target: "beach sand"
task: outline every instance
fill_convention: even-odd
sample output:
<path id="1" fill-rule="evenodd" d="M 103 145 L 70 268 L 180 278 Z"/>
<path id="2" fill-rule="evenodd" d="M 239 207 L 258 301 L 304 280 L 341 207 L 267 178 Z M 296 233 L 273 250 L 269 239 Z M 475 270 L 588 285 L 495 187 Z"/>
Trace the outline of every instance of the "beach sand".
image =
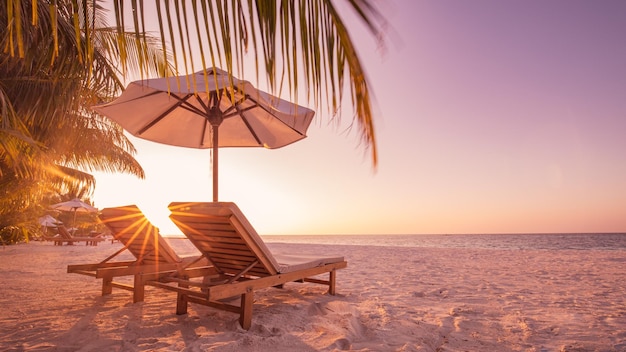
<path id="1" fill-rule="evenodd" d="M 240 328 L 235 314 L 190 303 L 188 315 L 175 315 L 175 293 L 147 286 L 145 302 L 133 304 L 130 291 L 114 290 L 112 295 L 100 297 L 100 281 L 86 276 L 66 273 L 66 265 L 97 262 L 121 248 L 121 244 L 54 246 L 49 242 L 0 247 L 0 351 L 333 351 L 337 350 L 378 351 L 626 351 L 626 251 L 577 251 L 453 249 L 314 245 L 269 243 L 273 251 L 340 253 L 346 257 L 349 267 L 337 273 L 337 296 L 326 295 L 321 285 L 289 283 L 282 289 L 270 288 L 256 292 L 252 327 L 248 332 Z"/>

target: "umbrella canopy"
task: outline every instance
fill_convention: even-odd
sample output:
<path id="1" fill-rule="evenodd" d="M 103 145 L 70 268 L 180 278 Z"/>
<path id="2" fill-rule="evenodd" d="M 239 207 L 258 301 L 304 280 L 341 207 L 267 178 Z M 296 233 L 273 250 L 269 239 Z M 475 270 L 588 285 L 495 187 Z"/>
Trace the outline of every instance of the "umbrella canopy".
<path id="1" fill-rule="evenodd" d="M 135 137 L 169 145 L 193 148 L 213 148 L 213 200 L 217 202 L 218 158 L 218 147 L 263 147 L 271 149 L 283 147 L 306 137 L 306 132 L 314 116 L 314 111 L 281 99 L 256 89 L 250 82 L 232 77 L 232 85 L 226 72 L 215 67 L 204 71 L 200 71 L 190 75 L 136 81 L 131 83 L 118 98 L 109 103 L 93 106 L 94 110 L 115 121 Z"/>
<path id="2" fill-rule="evenodd" d="M 76 222 L 76 213 L 81 212 L 87 213 L 94 212 L 98 212 L 98 209 L 84 202 L 77 198 L 72 199 L 72 200 L 55 204 L 49 208 L 56 210 L 74 212 L 73 222 L 74 226 Z"/>
<path id="3" fill-rule="evenodd" d="M 63 223 L 50 215 L 46 215 L 44 216 L 39 218 L 38 221 L 41 226 L 48 227 L 54 227 L 58 225 Z"/>
<path id="4" fill-rule="evenodd" d="M 51 209 L 63 211 L 86 212 L 97 212 L 98 209 L 84 202 L 77 198 L 68 201 L 59 203 L 51 205 Z"/>

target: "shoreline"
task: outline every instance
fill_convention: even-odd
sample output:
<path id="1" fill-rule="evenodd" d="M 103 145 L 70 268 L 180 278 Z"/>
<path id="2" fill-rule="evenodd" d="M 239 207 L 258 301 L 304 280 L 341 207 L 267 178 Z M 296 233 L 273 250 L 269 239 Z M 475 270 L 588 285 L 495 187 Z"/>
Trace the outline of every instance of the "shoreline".
<path id="1" fill-rule="evenodd" d="M 0 303 L 5 312 L 0 319 L 0 350 L 5 351 L 94 351 L 102 349 L 126 351 L 160 350 L 273 351 L 329 351 L 350 349 L 364 351 L 467 351 L 484 350 L 515 351 L 626 351 L 626 251 L 581 250 L 522 250 L 389 247 L 342 245 L 267 243 L 272 251 L 334 253 L 346 256 L 348 267 L 337 273 L 337 296 L 328 296 L 319 285 L 289 283 L 283 289 L 269 288 L 255 293 L 252 328 L 247 332 L 238 326 L 237 315 L 191 304 L 188 315 L 175 315 L 175 295 L 152 287 L 146 288 L 146 302 L 133 304 L 131 292 L 114 290 L 112 295 L 100 297 L 100 281 L 90 277 L 66 273 L 66 265 L 101 261 L 122 246 L 117 244 L 102 243 L 96 247 L 80 245 L 62 246 L 36 242 L 0 249 Z"/>

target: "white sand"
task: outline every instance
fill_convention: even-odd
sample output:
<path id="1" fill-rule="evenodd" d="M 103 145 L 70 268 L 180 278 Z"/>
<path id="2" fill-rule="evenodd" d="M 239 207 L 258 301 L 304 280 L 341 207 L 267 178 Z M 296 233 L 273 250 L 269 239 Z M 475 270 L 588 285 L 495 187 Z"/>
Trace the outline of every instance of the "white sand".
<path id="1" fill-rule="evenodd" d="M 133 304 L 130 291 L 116 290 L 107 297 L 100 297 L 100 281 L 90 277 L 66 273 L 66 265 L 100 261 L 119 248 L 119 244 L 102 243 L 98 246 L 54 246 L 48 242 L 0 248 L 0 351 L 17 351 L 326 351 L 341 350 L 376 351 L 626 351 L 626 251 L 597 251 L 485 250 L 270 244 L 271 249 L 298 252 L 302 250 L 345 254 L 349 267 L 338 272 L 338 296 L 325 295 L 323 287 L 309 284 L 288 283 L 284 289 L 270 288 L 256 293 L 252 329 L 242 331 L 237 322 L 238 315 L 190 303 L 189 315 L 175 315 L 175 294 L 151 287 L 146 288 L 146 302 Z"/>

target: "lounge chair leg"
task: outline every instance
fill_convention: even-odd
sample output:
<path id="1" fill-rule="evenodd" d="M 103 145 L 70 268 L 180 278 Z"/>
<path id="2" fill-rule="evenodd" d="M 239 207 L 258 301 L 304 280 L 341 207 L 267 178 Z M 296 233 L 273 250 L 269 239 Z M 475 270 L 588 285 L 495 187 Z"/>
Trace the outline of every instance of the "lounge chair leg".
<path id="1" fill-rule="evenodd" d="M 188 303 L 187 299 L 187 295 L 179 293 L 177 295 L 177 299 L 176 314 L 179 315 L 183 315 L 187 313 Z"/>
<path id="2" fill-rule="evenodd" d="M 177 301 L 176 314 L 179 315 L 183 315 L 187 313 L 188 308 L 188 304 L 187 295 L 179 292 L 178 294 L 177 292 Z M 189 286 L 181 282 L 180 284 L 179 282 L 179 287 L 181 287 L 188 288 Z"/>
<path id="3" fill-rule="evenodd" d="M 329 294 L 331 295 L 335 295 L 336 293 L 335 283 L 336 281 L 336 270 L 332 270 L 329 274 Z"/>
<path id="4" fill-rule="evenodd" d="M 112 293 L 112 282 L 113 278 L 111 277 L 105 277 L 103 278 L 102 287 L 102 296 L 108 295 Z"/>
<path id="5" fill-rule="evenodd" d="M 253 297 L 253 291 L 250 291 L 241 295 L 241 302 L 240 306 L 241 309 L 239 322 L 243 329 L 249 330 L 251 326 L 252 315 Z"/>
<path id="6" fill-rule="evenodd" d="M 134 276 L 133 293 L 133 303 L 141 302 L 144 301 L 145 293 L 145 286 L 143 282 L 142 274 L 138 274 Z"/>

